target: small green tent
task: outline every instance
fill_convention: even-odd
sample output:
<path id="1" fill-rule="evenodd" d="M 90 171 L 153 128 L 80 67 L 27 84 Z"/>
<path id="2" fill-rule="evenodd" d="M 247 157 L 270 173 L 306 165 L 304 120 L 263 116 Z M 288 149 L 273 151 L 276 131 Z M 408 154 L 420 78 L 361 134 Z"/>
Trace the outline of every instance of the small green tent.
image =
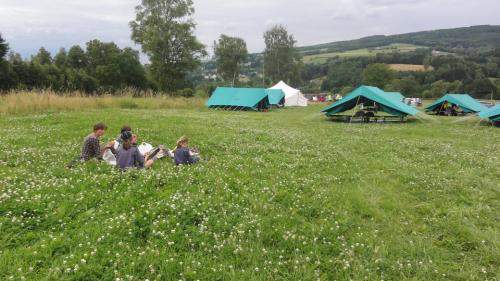
<path id="1" fill-rule="evenodd" d="M 238 110 L 263 110 L 269 108 L 269 99 L 268 94 L 265 89 L 253 88 L 232 88 L 218 87 L 207 102 L 207 107 L 212 108 L 224 108 Z"/>
<path id="2" fill-rule="evenodd" d="M 484 119 L 489 119 L 493 122 L 500 122 L 500 105 L 497 105 L 493 107 L 480 112 L 479 116 Z"/>
<path id="3" fill-rule="evenodd" d="M 455 105 L 462 109 L 466 113 L 478 113 L 485 110 L 487 108 L 468 94 L 447 94 L 426 108 L 426 111 L 433 111 L 437 112 L 442 111 L 443 105 L 447 102 L 452 105 Z"/>
<path id="4" fill-rule="evenodd" d="M 268 93 L 269 101 L 270 105 L 277 106 L 283 106 L 285 103 L 285 93 L 280 89 L 267 89 L 266 92 Z"/>
<path id="5" fill-rule="evenodd" d="M 361 104 L 368 106 L 376 104 L 378 106 L 379 110 L 398 117 L 405 117 L 409 115 L 416 115 L 420 112 L 416 109 L 403 103 L 403 101 L 399 101 L 398 95 L 391 93 L 387 93 L 377 87 L 361 86 L 342 99 L 334 103 L 322 111 L 324 113 L 328 116 L 332 116 L 336 114 L 350 110 Z"/>

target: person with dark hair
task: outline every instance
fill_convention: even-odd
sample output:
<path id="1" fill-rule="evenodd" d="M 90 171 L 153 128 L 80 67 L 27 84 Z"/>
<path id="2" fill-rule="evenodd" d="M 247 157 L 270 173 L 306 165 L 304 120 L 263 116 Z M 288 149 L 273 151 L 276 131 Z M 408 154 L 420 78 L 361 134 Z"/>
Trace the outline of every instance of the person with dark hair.
<path id="1" fill-rule="evenodd" d="M 121 138 L 123 141 L 121 148 L 117 151 L 117 165 L 121 170 L 125 170 L 133 168 L 143 169 L 145 166 L 145 162 L 144 157 L 139 150 L 134 144 L 137 140 L 136 136 L 132 135 L 132 133 L 128 131 L 124 131 L 121 135 Z"/>
<path id="2" fill-rule="evenodd" d="M 80 158 L 81 161 L 88 161 L 93 159 L 102 160 L 102 157 L 105 151 L 109 149 L 114 151 L 113 144 L 114 146 L 114 141 L 110 142 L 103 148 L 101 148 L 100 143 L 100 139 L 105 133 L 108 127 L 103 123 L 98 123 L 94 125 L 93 132 L 84 139 L 84 141 Z"/>
<path id="3" fill-rule="evenodd" d="M 124 125 L 121 129 L 120 133 L 115 140 L 116 140 L 116 143 L 115 148 L 117 152 L 120 148 L 121 148 L 123 143 L 122 134 L 126 132 L 128 132 L 132 133 L 132 128 L 128 125 Z M 136 146 L 136 143 L 132 143 L 132 145 Z"/>

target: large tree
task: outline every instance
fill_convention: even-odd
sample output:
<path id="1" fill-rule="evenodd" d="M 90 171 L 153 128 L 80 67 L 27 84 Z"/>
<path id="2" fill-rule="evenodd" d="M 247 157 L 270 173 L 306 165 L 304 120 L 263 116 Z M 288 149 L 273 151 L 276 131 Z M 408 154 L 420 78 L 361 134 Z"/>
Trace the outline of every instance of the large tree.
<path id="1" fill-rule="evenodd" d="M 67 59 L 67 63 L 71 68 L 80 69 L 87 67 L 88 63 L 88 60 L 84 50 L 80 47 L 80 46 L 76 45 L 72 47 L 71 47 L 68 53 Z"/>
<path id="2" fill-rule="evenodd" d="M 264 33 L 264 38 L 266 47 L 264 54 L 265 65 L 264 66 L 264 74 L 274 82 L 281 80 L 285 80 L 287 82 L 298 82 L 300 74 L 300 58 L 295 48 L 296 41 L 293 35 L 289 34 L 286 28 L 281 25 L 276 25 Z"/>
<path id="3" fill-rule="evenodd" d="M 246 43 L 243 39 L 235 37 L 230 37 L 224 34 L 220 36 L 219 41 L 214 43 L 214 52 L 217 68 L 218 74 L 222 77 L 225 82 L 231 81 L 233 86 L 234 86 L 236 80 L 239 76 L 241 69 L 241 65 L 247 60 L 248 52 Z"/>
<path id="4" fill-rule="evenodd" d="M 8 45 L 5 41 L 0 34 L 0 90 L 6 90 L 12 88 L 15 84 L 16 82 L 13 76 L 13 72 L 11 67 L 9 63 L 5 61 L 5 57 L 9 49 Z"/>
<path id="5" fill-rule="evenodd" d="M 34 57 L 33 61 L 38 63 L 41 65 L 48 65 L 52 64 L 52 57 L 50 52 L 48 51 L 43 47 L 42 46 L 39 50 L 39 51 L 35 57 Z"/>
<path id="6" fill-rule="evenodd" d="M 205 48 L 196 38 L 194 34 L 195 24 L 192 18 L 194 13 L 193 0 L 142 0 L 141 5 L 136 7 L 136 19 L 129 24 L 132 30 L 132 39 L 142 47 L 142 51 L 149 56 L 151 75 L 161 90 L 168 91 L 174 91 L 185 87 L 189 84 L 186 80 L 187 74 L 197 68 L 200 64 L 202 56 L 206 55 Z"/>
<path id="7" fill-rule="evenodd" d="M 60 48 L 59 52 L 58 52 L 54 58 L 54 64 L 59 68 L 63 68 L 66 66 L 67 62 L 67 53 L 65 49 L 66 48 Z"/>
<path id="8" fill-rule="evenodd" d="M 9 50 L 8 44 L 6 42 L 2 37 L 1 33 L 0 36 L 0 62 L 2 62 L 7 54 Z"/>

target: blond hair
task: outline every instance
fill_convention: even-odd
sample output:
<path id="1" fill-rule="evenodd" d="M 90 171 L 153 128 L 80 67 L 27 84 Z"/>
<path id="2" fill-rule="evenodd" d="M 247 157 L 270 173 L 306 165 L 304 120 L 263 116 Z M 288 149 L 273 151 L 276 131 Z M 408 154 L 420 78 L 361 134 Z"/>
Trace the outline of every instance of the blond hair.
<path id="1" fill-rule="evenodd" d="M 189 140 L 186 136 L 182 136 L 177 142 L 177 146 L 176 149 L 178 149 L 182 147 L 182 144 L 188 143 L 189 141 Z"/>

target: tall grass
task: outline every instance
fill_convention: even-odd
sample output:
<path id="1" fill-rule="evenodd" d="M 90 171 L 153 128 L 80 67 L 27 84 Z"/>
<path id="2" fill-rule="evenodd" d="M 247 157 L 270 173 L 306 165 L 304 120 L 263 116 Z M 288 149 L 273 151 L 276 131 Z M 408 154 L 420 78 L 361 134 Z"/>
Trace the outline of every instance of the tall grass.
<path id="1" fill-rule="evenodd" d="M 42 91 L 38 92 L 30 91 L 18 91 L 14 92 L 10 92 L 5 95 L 0 95 L 0 114 L 17 114 L 32 113 L 54 111 L 76 111 L 86 109 L 118 108 L 133 109 L 165 109 L 169 108 L 188 109 L 202 108 L 205 101 L 203 98 L 190 98 L 166 96 L 156 96 L 150 95 L 146 97 L 133 97 L 133 94 L 125 92 L 119 96 L 103 95 L 105 96 L 89 96 L 80 92 L 76 92 L 63 94 L 57 94 L 52 91 Z"/>

